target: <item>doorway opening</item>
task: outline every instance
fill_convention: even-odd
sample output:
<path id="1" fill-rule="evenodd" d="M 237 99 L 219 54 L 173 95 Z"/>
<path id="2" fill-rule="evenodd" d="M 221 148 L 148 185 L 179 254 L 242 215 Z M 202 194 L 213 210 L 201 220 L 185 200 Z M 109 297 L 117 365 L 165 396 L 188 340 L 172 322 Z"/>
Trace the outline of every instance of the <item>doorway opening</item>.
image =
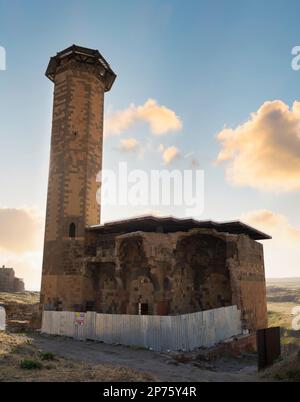
<path id="1" fill-rule="evenodd" d="M 148 303 L 138 303 L 138 315 L 148 315 L 149 313 Z"/>

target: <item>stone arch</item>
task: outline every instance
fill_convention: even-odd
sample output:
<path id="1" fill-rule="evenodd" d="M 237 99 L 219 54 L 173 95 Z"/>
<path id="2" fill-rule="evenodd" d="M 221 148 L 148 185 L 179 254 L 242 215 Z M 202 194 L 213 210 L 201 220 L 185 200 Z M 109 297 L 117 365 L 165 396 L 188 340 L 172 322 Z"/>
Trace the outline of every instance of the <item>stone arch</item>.
<path id="1" fill-rule="evenodd" d="M 96 305 L 97 311 L 109 314 L 113 314 L 118 312 L 118 307 L 120 302 L 120 298 L 118 295 L 118 284 L 115 275 L 114 264 L 106 263 L 102 263 L 99 268 L 98 275 L 98 290 L 96 296 Z"/>
<path id="2" fill-rule="evenodd" d="M 119 261 L 118 274 L 122 282 L 125 295 L 126 312 L 129 314 L 137 314 L 137 305 L 140 303 L 146 303 L 150 314 L 154 312 L 154 293 L 159 287 L 158 282 L 153 274 L 144 250 L 144 244 L 142 236 L 138 235 L 124 238 L 120 240 L 118 252 Z"/>
<path id="3" fill-rule="evenodd" d="M 181 282 L 183 293 L 186 286 L 186 293 L 191 295 L 190 300 L 190 311 L 205 310 L 226 306 L 231 304 L 231 296 L 230 275 L 227 266 L 227 248 L 225 240 L 216 234 L 202 233 L 193 233 L 178 240 L 176 250 L 176 262 L 174 272 L 174 277 Z"/>

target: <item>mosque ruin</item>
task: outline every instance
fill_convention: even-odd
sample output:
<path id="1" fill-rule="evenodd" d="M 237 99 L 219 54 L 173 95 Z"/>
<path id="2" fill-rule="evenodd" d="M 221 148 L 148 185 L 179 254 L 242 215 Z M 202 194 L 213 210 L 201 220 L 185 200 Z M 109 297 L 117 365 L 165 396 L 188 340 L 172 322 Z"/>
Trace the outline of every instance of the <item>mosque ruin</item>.
<path id="1" fill-rule="evenodd" d="M 85 312 L 90 311 L 110 314 L 151 315 L 177 315 L 236 305 L 241 312 L 243 327 L 251 332 L 267 326 L 266 292 L 263 247 L 259 241 L 269 239 L 269 236 L 239 221 L 219 223 L 211 221 L 197 221 L 192 219 L 162 218 L 150 216 L 100 224 L 100 207 L 95 199 L 99 184 L 95 177 L 102 167 L 103 118 L 104 93 L 111 89 L 116 77 L 108 63 L 98 51 L 73 45 L 50 59 L 46 75 L 54 84 L 53 116 L 44 251 L 41 296 L 41 303 L 44 310 Z"/>

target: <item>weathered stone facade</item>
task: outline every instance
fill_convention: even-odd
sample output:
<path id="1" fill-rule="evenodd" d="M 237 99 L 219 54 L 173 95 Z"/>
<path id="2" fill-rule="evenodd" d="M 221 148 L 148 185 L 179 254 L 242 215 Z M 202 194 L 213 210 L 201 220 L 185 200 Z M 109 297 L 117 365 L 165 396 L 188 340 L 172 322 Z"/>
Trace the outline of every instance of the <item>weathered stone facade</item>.
<path id="1" fill-rule="evenodd" d="M 229 232 L 218 231 L 214 228 L 201 228 L 201 222 L 194 228 L 181 230 L 181 220 L 169 233 L 165 227 L 162 233 L 148 228 L 145 232 L 145 223 L 153 219 L 161 230 L 163 224 L 159 218 L 146 217 L 138 220 L 141 231 L 124 226 L 110 225 L 108 231 L 106 225 L 87 228 L 85 240 L 85 255 L 76 259 L 82 276 L 65 275 L 48 277 L 45 291 L 48 297 L 45 308 L 61 310 L 90 310 L 104 313 L 173 315 L 189 313 L 226 306 L 237 305 L 241 311 L 245 329 L 253 330 L 266 327 L 267 323 L 266 295 L 263 250 L 262 244 L 255 241 L 255 230 L 245 230 L 244 234 L 234 229 Z M 135 220 L 128 220 L 128 225 Z"/>
<path id="2" fill-rule="evenodd" d="M 198 228 L 168 233 L 161 233 L 137 231 L 123 234 L 103 234 L 105 226 L 90 229 L 87 237 L 86 252 L 87 256 L 82 260 L 82 271 L 94 284 L 94 293 L 90 293 L 89 306 L 99 312 L 114 313 L 137 314 L 141 305 L 145 305 L 148 313 L 162 315 L 191 313 L 236 304 L 241 310 L 245 328 L 252 330 L 267 326 L 266 295 L 263 250 L 262 245 L 247 235 L 219 232 L 215 229 Z M 143 220 L 139 225 L 143 228 Z"/>
<path id="3" fill-rule="evenodd" d="M 89 225 L 99 223 L 100 207 L 96 199 L 96 195 L 99 185 L 96 180 L 97 173 L 101 170 L 102 162 L 103 114 L 104 92 L 109 90 L 114 80 L 115 75 L 98 51 L 83 48 L 76 46 L 72 46 L 51 59 L 46 74 L 55 83 L 54 92 L 52 131 L 45 234 L 41 299 L 43 303 L 46 287 L 56 294 L 59 301 L 60 289 L 71 298 L 73 293 L 77 294 L 81 291 L 82 281 L 77 259 L 84 255 L 84 248 L 85 228 Z M 66 283 L 62 283 L 60 275 L 65 275 Z"/>
<path id="4" fill-rule="evenodd" d="M 252 331 L 267 326 L 266 296 L 263 249 L 258 240 L 268 239 L 266 235 L 239 222 L 224 223 L 220 224 L 214 222 L 146 217 L 99 226 L 100 209 L 96 202 L 96 174 L 101 167 L 102 149 L 103 100 L 105 91 L 110 89 L 114 77 L 107 63 L 103 66 L 99 60 L 99 53 L 87 49 L 72 47 L 58 54 L 50 63 L 46 74 L 55 82 L 53 121 L 43 271 L 41 302 L 45 309 L 91 311 L 106 313 L 174 315 L 212 309 L 235 304 L 241 309 L 245 328 Z M 101 76 L 98 71 L 104 68 Z M 86 55 L 82 60 L 79 55 Z"/>
<path id="5" fill-rule="evenodd" d="M 23 292 L 25 289 L 25 287 L 23 279 L 15 277 L 15 273 L 13 268 L 8 268 L 4 266 L 0 269 L 0 292 Z"/>

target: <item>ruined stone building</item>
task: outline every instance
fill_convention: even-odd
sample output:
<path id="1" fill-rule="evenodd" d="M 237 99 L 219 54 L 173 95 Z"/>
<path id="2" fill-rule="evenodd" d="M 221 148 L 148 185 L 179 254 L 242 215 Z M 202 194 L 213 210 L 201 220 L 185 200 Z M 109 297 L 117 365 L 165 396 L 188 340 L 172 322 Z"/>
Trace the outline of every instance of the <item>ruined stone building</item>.
<path id="1" fill-rule="evenodd" d="M 23 279 L 22 279 L 15 277 L 15 273 L 13 268 L 8 268 L 4 266 L 3 265 L 1 269 L 0 267 L 0 292 L 23 292 L 25 289 L 25 287 Z"/>
<path id="2" fill-rule="evenodd" d="M 110 90 L 116 77 L 109 65 L 98 51 L 84 48 L 74 45 L 51 58 L 46 74 L 54 84 L 53 118 L 43 267 L 41 301 L 45 310 L 95 311 L 105 313 L 174 315 L 234 305 L 241 310 L 244 327 L 250 330 L 267 326 L 267 317 L 263 246 L 258 240 L 269 239 L 267 235 L 240 222 L 217 223 L 210 221 L 196 221 L 192 219 L 158 218 L 150 216 L 109 223 L 100 226 L 100 208 L 96 201 L 97 184 L 96 176 L 102 165 L 103 113 L 104 93 Z"/>

